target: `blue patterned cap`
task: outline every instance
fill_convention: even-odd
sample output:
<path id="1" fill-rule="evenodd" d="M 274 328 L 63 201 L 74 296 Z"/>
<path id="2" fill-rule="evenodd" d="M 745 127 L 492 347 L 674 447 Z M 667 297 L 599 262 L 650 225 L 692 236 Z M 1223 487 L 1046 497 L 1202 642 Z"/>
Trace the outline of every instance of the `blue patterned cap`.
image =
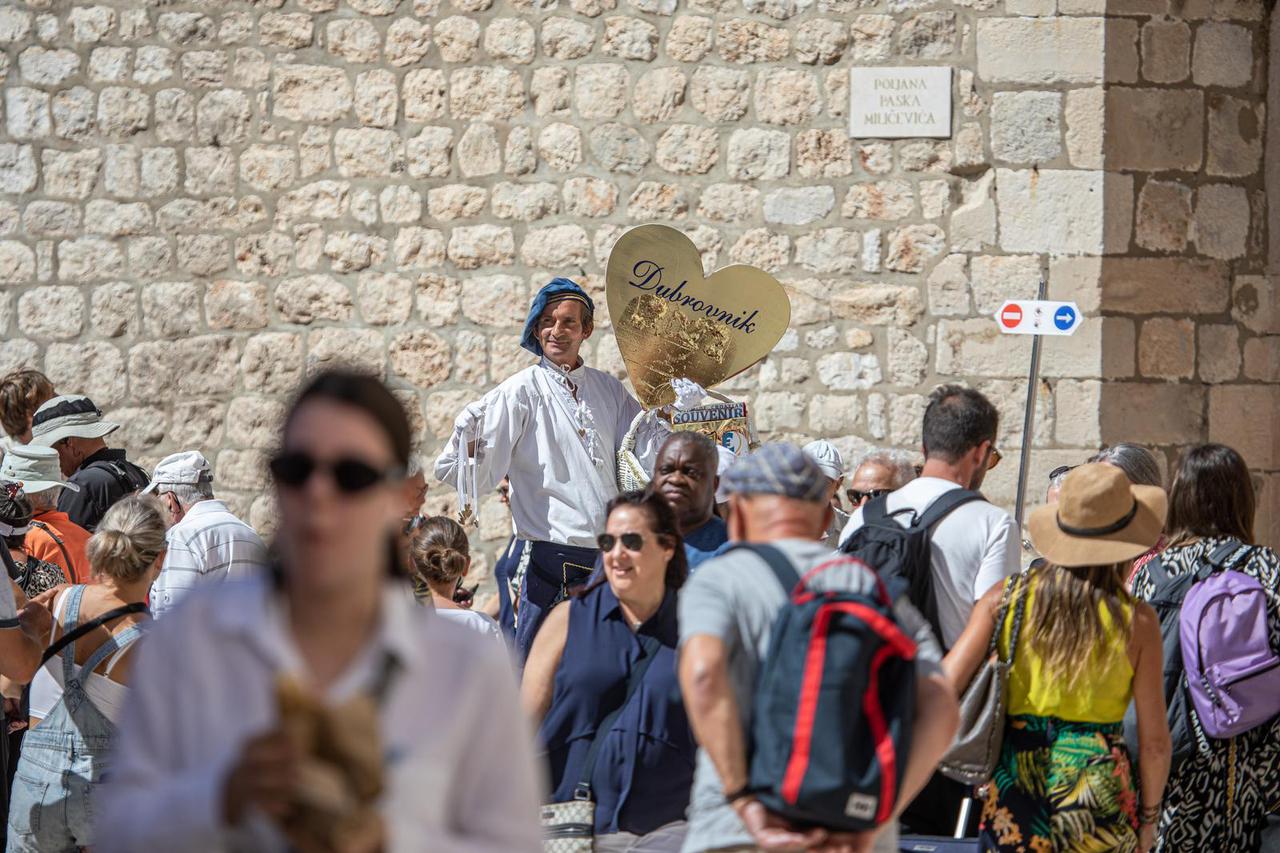
<path id="1" fill-rule="evenodd" d="M 521 347 L 540 357 L 544 354 L 537 336 L 539 319 L 548 306 L 563 299 L 571 299 L 586 306 L 588 320 L 594 315 L 594 303 L 581 286 L 567 278 L 557 277 L 541 288 L 532 303 L 524 327 L 521 339 Z"/>
<path id="2" fill-rule="evenodd" d="M 825 502 L 830 485 L 822 471 L 800 448 L 788 443 L 770 443 L 742 458 L 725 473 L 723 480 L 728 494 L 753 495 L 776 495 L 808 502 Z"/>

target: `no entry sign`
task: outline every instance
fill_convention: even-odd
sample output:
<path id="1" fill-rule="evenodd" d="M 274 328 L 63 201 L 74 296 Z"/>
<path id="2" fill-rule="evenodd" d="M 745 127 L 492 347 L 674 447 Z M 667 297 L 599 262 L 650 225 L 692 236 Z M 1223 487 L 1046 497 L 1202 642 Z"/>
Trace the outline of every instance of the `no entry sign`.
<path id="1" fill-rule="evenodd" d="M 1050 335 L 1072 335 L 1080 325 L 1081 316 L 1076 303 L 1041 300 L 1011 300 L 1005 302 L 995 314 L 1001 332 L 1007 334 Z"/>

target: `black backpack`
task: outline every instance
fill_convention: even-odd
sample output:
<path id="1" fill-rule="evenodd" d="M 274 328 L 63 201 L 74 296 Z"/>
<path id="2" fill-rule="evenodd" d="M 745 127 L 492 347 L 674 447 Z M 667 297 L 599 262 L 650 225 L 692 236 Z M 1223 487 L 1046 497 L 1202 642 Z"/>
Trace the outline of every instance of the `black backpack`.
<path id="1" fill-rule="evenodd" d="M 876 579 L 877 594 L 809 590 L 806 581 L 824 570 L 857 562 L 837 553 L 802 577 L 778 549 L 765 545 L 741 545 L 764 559 L 790 597 L 773 622 L 769 644 L 758 675 L 749 731 L 750 768 L 748 789 L 770 810 L 797 824 L 841 831 L 859 831 L 874 828 L 889 819 L 897 802 L 910 745 L 916 700 L 915 641 L 898 626 L 885 583 Z"/>
<path id="2" fill-rule="evenodd" d="M 1174 576 L 1165 569 L 1160 555 L 1154 556 L 1145 566 L 1154 586 L 1149 602 L 1158 616 L 1162 638 L 1163 662 L 1163 683 L 1171 740 L 1173 766 L 1197 752 L 1208 754 L 1210 749 L 1208 739 L 1192 709 L 1192 700 L 1187 687 L 1180 635 L 1181 615 L 1184 600 L 1191 587 L 1230 562 L 1230 558 L 1244 547 L 1239 541 L 1229 539 L 1207 554 L 1198 570 Z M 1132 756 L 1139 756 L 1136 706 L 1131 702 L 1124 718 L 1125 737 Z"/>
<path id="3" fill-rule="evenodd" d="M 986 500 L 979 492 L 965 489 L 952 489 L 939 496 L 921 514 L 908 507 L 889 513 L 887 509 L 887 494 L 874 498 L 862 508 L 863 523 L 840 547 L 841 552 L 855 557 L 873 568 L 888 583 L 900 582 L 906 588 L 908 598 L 930 625 L 940 644 L 944 643 L 939 623 L 938 608 L 932 574 L 931 536 L 934 527 L 959 506 L 973 501 Z M 905 527 L 897 521 L 896 516 L 911 513 L 910 523 Z"/>
<path id="4" fill-rule="evenodd" d="M 122 491 L 124 497 L 137 492 L 149 485 L 150 478 L 146 471 L 128 460 L 97 460 L 84 467 L 89 468 L 96 468 L 107 471 L 113 478 Z"/>

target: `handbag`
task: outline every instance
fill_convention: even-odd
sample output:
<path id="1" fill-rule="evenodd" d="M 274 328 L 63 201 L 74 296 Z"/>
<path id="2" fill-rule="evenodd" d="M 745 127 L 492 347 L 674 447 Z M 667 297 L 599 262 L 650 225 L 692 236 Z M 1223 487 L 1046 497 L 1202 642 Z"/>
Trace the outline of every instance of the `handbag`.
<path id="1" fill-rule="evenodd" d="M 939 765 L 939 772 L 951 779 L 969 785 L 984 784 L 991 778 L 1000 755 L 1006 718 L 1008 685 L 1026 606 L 1028 577 L 1023 573 L 1006 582 L 996 623 L 989 645 L 986 660 L 960 698 L 960 725 L 955 739 Z M 1001 658 L 997 653 L 998 642 L 1010 605 L 1016 600 L 1007 658 Z"/>
<path id="2" fill-rule="evenodd" d="M 543 845 L 544 853 L 592 853 L 594 845 L 595 807 L 590 782 L 603 738 L 632 698 L 659 649 L 657 638 L 637 635 L 644 652 L 630 673 L 625 694 L 621 702 L 598 726 L 584 762 L 582 771 L 571 801 L 543 805 L 540 812 L 544 838 Z"/>

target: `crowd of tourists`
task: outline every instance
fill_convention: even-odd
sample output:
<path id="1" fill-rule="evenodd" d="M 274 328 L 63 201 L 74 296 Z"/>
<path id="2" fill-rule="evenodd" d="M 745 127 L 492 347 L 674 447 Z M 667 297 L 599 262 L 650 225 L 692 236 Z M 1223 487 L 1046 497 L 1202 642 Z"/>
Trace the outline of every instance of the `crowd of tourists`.
<path id="1" fill-rule="evenodd" d="M 768 443 L 737 457 L 699 432 L 673 429 L 672 406 L 646 414 L 615 377 L 584 364 L 579 349 L 595 328 L 592 298 L 571 280 L 555 279 L 530 305 L 521 344 L 539 359 L 463 409 L 434 467 L 419 464 L 409 420 L 393 392 L 376 377 L 337 369 L 311 377 L 292 400 L 269 464 L 279 521 L 268 544 L 220 499 L 203 448 L 183 448 L 146 471 L 109 443 L 116 428 L 90 399 L 27 369 L 0 378 L 0 549 L 12 583 L 0 586 L 0 673 L 7 718 L 7 850 L 680 851 L 935 849 L 962 835 L 971 849 L 1010 851 L 1260 850 L 1280 792 L 1280 558 L 1254 537 L 1255 491 L 1245 459 L 1222 444 L 1185 447 L 1166 482 L 1159 458 L 1136 444 L 1115 445 L 1052 473 L 1025 529 L 980 492 L 987 473 L 1000 462 L 998 410 L 978 391 L 954 384 L 936 388 L 923 415 L 921 456 L 879 449 L 848 465 L 831 442 Z M 469 507 L 496 490 L 510 507 L 512 534 L 492 569 L 498 594 L 476 601 L 466 511 L 457 518 L 420 515 L 430 473 Z M 634 454 L 649 481 L 637 490 L 618 486 L 618 451 Z"/>

